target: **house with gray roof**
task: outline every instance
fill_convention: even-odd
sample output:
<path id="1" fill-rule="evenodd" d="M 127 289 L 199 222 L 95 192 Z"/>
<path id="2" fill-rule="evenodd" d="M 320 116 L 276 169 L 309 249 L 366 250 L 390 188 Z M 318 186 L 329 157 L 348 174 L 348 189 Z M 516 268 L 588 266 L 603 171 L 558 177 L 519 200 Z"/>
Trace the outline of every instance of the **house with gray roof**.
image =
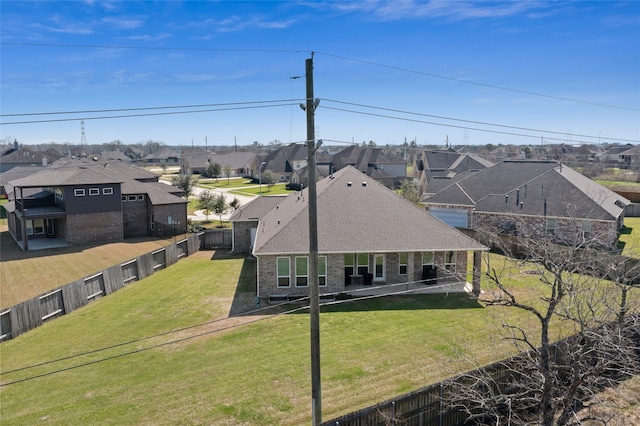
<path id="1" fill-rule="evenodd" d="M 25 251 L 39 247 L 38 240 L 57 240 L 60 245 L 121 241 L 126 238 L 142 236 L 152 236 L 165 237 L 186 232 L 187 222 L 187 201 L 174 194 L 177 189 L 160 183 L 145 170 L 122 163 L 101 163 L 81 162 L 77 164 L 62 163 L 22 178 L 11 180 L 7 185 L 10 201 L 3 206 L 7 212 L 9 233 Z"/>
<path id="2" fill-rule="evenodd" d="M 416 154 L 414 158 L 413 167 L 414 176 L 422 193 L 427 192 L 429 186 L 434 179 L 441 178 L 451 178 L 467 171 L 477 171 L 495 164 L 478 156 L 473 154 L 459 153 L 451 149 L 446 150 L 425 150 Z"/>
<path id="3" fill-rule="evenodd" d="M 354 145 L 346 148 L 333 156 L 331 162 L 333 170 L 339 170 L 347 166 L 351 166 L 373 179 L 392 189 L 399 187 L 400 182 L 407 178 L 407 163 L 404 159 L 385 148 L 362 147 L 357 145 Z"/>
<path id="4" fill-rule="evenodd" d="M 320 293 L 350 292 L 362 288 L 391 289 L 400 284 L 411 290 L 437 284 L 444 292 L 453 285 L 464 289 L 469 266 L 467 260 L 469 251 L 474 253 L 474 266 L 479 269 L 479 255 L 486 247 L 432 216 L 423 209 L 413 204 L 351 166 L 347 166 L 317 183 L 319 274 Z M 308 188 L 289 195 L 278 203 L 276 207 L 258 218 L 252 253 L 257 259 L 257 291 L 259 299 L 266 299 L 274 296 L 301 297 L 308 295 L 309 228 L 308 223 Z M 479 282 L 474 282 L 474 290 L 479 292 Z"/>
<path id="5" fill-rule="evenodd" d="M 262 196 L 255 198 L 246 204 L 234 210 L 228 219 L 232 225 L 232 251 L 239 253 L 252 251 L 260 218 L 264 216 L 284 200 L 285 196 L 280 195 L 278 196 Z"/>
<path id="6" fill-rule="evenodd" d="M 449 180 L 443 178 L 430 188 L 436 193 L 428 193 L 423 202 L 433 215 L 453 226 L 504 234 L 548 237 L 554 242 L 566 244 L 579 244 L 597 241 L 599 245 L 611 248 L 616 244 L 619 231 L 623 225 L 625 207 L 630 201 L 600 185 L 570 168 L 556 161 L 538 161 L 514 160 L 502 162 L 490 167 Z"/>

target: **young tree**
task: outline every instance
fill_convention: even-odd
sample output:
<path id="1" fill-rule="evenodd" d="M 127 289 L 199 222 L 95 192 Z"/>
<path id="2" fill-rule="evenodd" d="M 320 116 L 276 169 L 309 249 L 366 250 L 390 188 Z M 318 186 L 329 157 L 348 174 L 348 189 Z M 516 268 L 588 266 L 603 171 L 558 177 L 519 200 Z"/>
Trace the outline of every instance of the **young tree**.
<path id="1" fill-rule="evenodd" d="M 531 232 L 522 231 L 515 245 L 496 235 L 482 235 L 486 242 L 510 256 L 506 258 L 509 265 L 486 265 L 486 283 L 481 301 L 488 306 L 503 307 L 520 310 L 536 325 L 533 332 L 519 323 L 502 324 L 509 332 L 506 336 L 523 354 L 502 364 L 508 376 L 507 383 L 498 384 L 499 380 L 479 371 L 468 376 L 464 386 L 457 387 L 448 402 L 465 410 L 470 418 L 493 424 L 540 424 L 545 426 L 575 424 L 579 412 L 597 403 L 597 394 L 604 387 L 615 385 L 638 372 L 638 317 L 640 302 L 638 291 L 631 283 L 639 283 L 638 261 L 622 263 L 614 253 L 596 249 L 598 236 L 571 246 L 553 244 L 550 239 Z M 539 277 L 539 295 L 533 299 L 514 283 L 514 271 Z M 557 340 L 558 332 L 572 337 Z M 517 258 L 512 246 L 517 246 Z"/>
<path id="2" fill-rule="evenodd" d="M 276 181 L 276 177 L 274 173 L 271 170 L 267 169 L 262 174 L 261 180 L 262 184 L 266 184 L 270 192 L 272 186 L 275 185 Z"/>
<path id="3" fill-rule="evenodd" d="M 191 196 L 194 188 L 198 180 L 197 176 L 189 174 L 179 174 L 172 177 L 172 185 L 177 187 L 183 191 L 183 196 L 187 199 Z"/>
<path id="4" fill-rule="evenodd" d="M 401 196 L 416 205 L 420 205 L 421 195 L 419 187 L 415 180 L 407 178 L 402 181 L 400 187 L 399 192 Z"/>
<path id="5" fill-rule="evenodd" d="M 234 198 L 229 204 L 230 207 L 235 210 L 236 209 L 240 206 L 240 201 L 236 198 L 238 197 L 234 197 Z"/>
<path id="6" fill-rule="evenodd" d="M 222 220 L 222 214 L 224 214 L 227 209 L 227 206 L 225 196 L 223 193 L 214 195 L 212 202 L 212 209 L 215 214 L 219 215 L 220 223 L 219 227 L 223 227 Z"/>
<path id="7" fill-rule="evenodd" d="M 221 173 L 222 167 L 219 163 L 215 162 L 213 163 L 209 163 L 206 169 L 206 173 L 208 177 L 217 179 L 220 177 Z"/>
<path id="8" fill-rule="evenodd" d="M 198 196 L 198 209 L 204 210 L 207 222 L 209 221 L 208 217 L 209 213 L 213 211 L 215 206 L 214 199 L 215 195 L 211 190 L 206 190 L 201 192 Z"/>
<path id="9" fill-rule="evenodd" d="M 227 179 L 227 184 L 229 184 L 229 179 L 231 172 L 231 167 L 229 164 L 225 164 L 222 166 L 222 170 Z"/>

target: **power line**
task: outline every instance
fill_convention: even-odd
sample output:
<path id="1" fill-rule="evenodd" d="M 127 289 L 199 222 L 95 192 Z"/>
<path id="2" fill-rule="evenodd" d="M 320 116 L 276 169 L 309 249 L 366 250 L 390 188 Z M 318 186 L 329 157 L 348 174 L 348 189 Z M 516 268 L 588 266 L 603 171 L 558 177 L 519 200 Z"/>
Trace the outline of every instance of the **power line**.
<path id="1" fill-rule="evenodd" d="M 424 124 L 455 128 L 473 130 L 483 132 L 530 138 L 540 139 L 541 135 L 535 135 L 512 132 L 478 128 L 473 128 L 473 127 L 449 124 L 415 119 L 386 115 L 368 112 L 352 110 L 341 108 L 321 106 L 321 108 L 357 114 L 377 117 Z M 548 140 L 565 141 L 567 138 L 547 137 L 545 135 L 544 139 Z M 586 144 L 594 143 L 589 141 L 572 140 L 573 143 L 578 142 Z M 629 140 L 625 139 L 618 139 L 631 142 L 640 143 L 640 141 Z M 605 139 L 603 136 L 601 139 Z"/>
<path id="2" fill-rule="evenodd" d="M 505 91 L 558 100 L 610 108 L 632 111 L 640 111 L 640 109 L 613 105 L 581 100 L 576 99 L 545 94 L 502 86 L 485 83 L 477 82 L 420 71 L 394 66 L 377 63 L 328 53 L 316 52 L 316 54 L 365 64 L 388 69 L 421 75 L 467 84 L 490 88 Z"/>
<path id="3" fill-rule="evenodd" d="M 292 98 L 294 99 L 270 100 L 222 103 L 204 104 L 180 105 L 166 106 L 144 107 L 119 108 L 111 109 L 86 110 L 70 111 L 57 111 L 41 112 L 27 113 L 5 114 L 0 114 L 0 117 L 36 116 L 41 115 L 61 115 L 89 113 L 121 112 L 130 111 L 141 111 L 167 109 L 201 108 L 208 107 L 232 106 L 241 105 L 245 105 L 262 104 L 284 102 L 299 102 L 305 99 L 302 98 L 298 99 Z"/>
<path id="4" fill-rule="evenodd" d="M 30 124 L 73 121 L 84 120 L 90 120 L 113 119 L 122 118 L 145 117 L 154 116 L 177 115 L 211 112 L 242 110 L 290 106 L 295 104 L 293 103 L 285 103 L 283 104 L 266 105 L 223 108 L 208 109 L 188 111 L 179 111 L 150 113 L 132 114 L 101 116 L 90 116 L 69 118 L 34 120 L 20 121 L 6 122 L 0 123 L 0 125 L 11 125 Z"/>
<path id="5" fill-rule="evenodd" d="M 323 98 L 322 101 L 342 104 L 386 111 L 412 115 L 435 118 L 454 121 L 497 127 L 519 130 L 530 131 L 551 134 L 556 134 L 566 136 L 566 132 L 562 132 L 538 129 L 514 126 L 478 121 L 462 119 L 450 117 L 428 114 L 396 109 L 375 106 Z M 602 139 L 614 141 L 640 143 L 638 140 L 604 137 L 600 135 L 585 135 L 572 133 L 572 136 L 597 139 Z"/>
<path id="6" fill-rule="evenodd" d="M 139 46 L 111 45 L 95 45 L 73 44 L 49 43 L 6 42 L 0 42 L 0 45 L 29 46 L 38 47 L 64 47 L 102 49 L 116 49 L 139 50 L 147 50 L 190 51 L 210 51 L 248 53 L 310 53 L 310 51 L 302 50 L 267 49 L 242 49 L 220 48 L 205 48 L 183 47 L 161 47 Z"/>

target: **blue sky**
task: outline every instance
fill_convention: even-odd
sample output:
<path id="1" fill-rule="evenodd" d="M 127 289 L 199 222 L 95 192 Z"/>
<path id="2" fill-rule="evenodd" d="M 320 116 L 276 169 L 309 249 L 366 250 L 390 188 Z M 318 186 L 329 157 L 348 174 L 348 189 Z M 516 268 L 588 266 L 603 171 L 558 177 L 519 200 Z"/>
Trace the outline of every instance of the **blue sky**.
<path id="1" fill-rule="evenodd" d="M 31 144 L 47 142 L 80 143 L 83 118 L 88 144 L 119 140 L 126 144 L 154 140 L 175 145 L 243 145 L 255 142 L 301 142 L 306 138 L 306 115 L 297 105 L 305 99 L 305 81 L 304 77 L 306 61 L 314 51 L 314 96 L 321 100 L 315 114 L 316 136 L 327 144 L 372 141 L 381 146 L 415 140 L 420 144 L 484 144 L 590 143 L 607 142 L 640 143 L 640 2 L 530 1 L 473 2 L 459 1 L 210 1 L 73 1 L 59 2 L 1 1 L 1 138 Z"/>

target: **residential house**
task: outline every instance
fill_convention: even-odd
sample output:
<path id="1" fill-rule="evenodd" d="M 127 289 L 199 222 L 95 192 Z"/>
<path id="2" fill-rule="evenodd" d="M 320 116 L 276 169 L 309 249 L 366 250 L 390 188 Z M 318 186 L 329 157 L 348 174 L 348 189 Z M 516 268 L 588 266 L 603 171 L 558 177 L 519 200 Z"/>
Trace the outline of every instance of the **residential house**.
<path id="1" fill-rule="evenodd" d="M 616 243 L 619 229 L 623 226 L 625 206 L 629 204 L 629 200 L 609 190 L 559 162 L 553 161 L 514 161 L 502 162 L 479 171 L 463 174 L 452 179 L 435 180 L 423 202 L 433 215 L 453 226 L 506 234 L 537 236 L 550 235 L 553 241 L 566 244 L 581 243 L 586 239 L 596 239 L 602 246 L 611 247 Z"/>
<path id="2" fill-rule="evenodd" d="M 407 178 L 407 163 L 404 159 L 385 148 L 379 148 L 365 147 L 353 145 L 345 149 L 334 155 L 331 161 L 334 170 L 339 170 L 347 166 L 351 166 L 365 174 L 371 179 L 373 179 L 392 189 L 399 187 L 401 181 Z"/>
<path id="3" fill-rule="evenodd" d="M 157 165 L 164 164 L 176 166 L 176 165 L 180 165 L 180 154 L 173 149 L 168 147 L 164 147 L 160 152 L 146 154 L 143 158 L 143 163 L 151 163 Z"/>
<path id="4" fill-rule="evenodd" d="M 174 194 L 177 189 L 157 182 L 157 177 L 143 169 L 121 163 L 101 163 L 81 162 L 72 166 L 66 161 L 28 176 L 10 181 L 7 185 L 12 195 L 9 202 L 3 206 L 7 212 L 9 232 L 19 245 L 26 251 L 32 246 L 37 249 L 39 239 L 56 239 L 65 244 L 81 244 L 112 241 L 121 241 L 126 238 L 146 235 L 164 237 L 186 232 L 187 220 L 187 201 Z"/>
<path id="5" fill-rule="evenodd" d="M 279 183 L 289 182 L 292 174 L 295 170 L 299 170 L 307 165 L 307 155 L 308 153 L 306 145 L 293 143 L 286 146 L 280 146 L 275 150 L 270 152 L 265 156 L 256 156 L 256 167 L 253 168 L 254 172 L 254 177 L 258 177 L 260 173 L 266 170 L 271 170 Z M 260 169 L 261 163 L 265 163 Z"/>
<path id="6" fill-rule="evenodd" d="M 285 196 L 261 196 L 255 198 L 246 204 L 234 210 L 228 219 L 232 225 L 232 252 L 250 252 L 252 251 L 260 218 L 265 216 L 268 212 L 275 208 L 278 204 L 284 200 Z"/>
<path id="7" fill-rule="evenodd" d="M 466 171 L 477 171 L 493 165 L 494 163 L 472 154 L 459 153 L 451 149 L 446 150 L 425 150 L 415 155 L 413 165 L 413 176 L 416 180 L 422 193 L 426 192 L 431 181 L 435 178 L 445 177 L 449 178 Z"/>
<path id="8" fill-rule="evenodd" d="M 630 148 L 619 153 L 619 157 L 618 162 L 620 168 L 629 169 L 633 169 L 631 168 L 637 169 L 640 164 L 640 146 L 635 146 L 632 148 Z"/>
<path id="9" fill-rule="evenodd" d="M 347 166 L 317 183 L 318 240 L 319 262 L 318 272 L 321 293 L 351 292 L 358 288 L 372 288 L 391 291 L 401 284 L 406 288 L 424 288 L 428 285 L 456 285 L 462 289 L 465 285 L 469 266 L 467 262 L 469 251 L 474 253 L 474 266 L 480 270 L 479 254 L 485 247 L 457 230 L 447 225 L 351 166 Z M 258 219 L 252 253 L 257 259 L 257 290 L 259 298 L 307 296 L 309 289 L 309 235 L 308 188 L 285 197 L 273 209 Z M 475 291 L 479 291 L 479 282 L 474 282 Z"/>
<path id="10" fill-rule="evenodd" d="M 229 177 L 237 177 L 250 176 L 256 160 L 256 153 L 245 151 L 233 151 L 225 153 L 209 153 L 191 154 L 185 155 L 184 161 L 186 173 L 206 174 L 206 170 L 209 164 L 218 163 L 221 167 L 221 176 L 226 177 L 224 173 L 224 167 L 229 165 L 230 173 Z"/>
<path id="11" fill-rule="evenodd" d="M 61 157 L 62 155 L 52 150 L 46 152 L 35 151 L 29 148 L 24 147 L 20 147 L 17 141 L 14 141 L 13 145 L 3 149 L 0 153 L 0 174 L 9 170 L 15 167 L 20 166 L 34 167 L 35 166 L 46 166 Z"/>

